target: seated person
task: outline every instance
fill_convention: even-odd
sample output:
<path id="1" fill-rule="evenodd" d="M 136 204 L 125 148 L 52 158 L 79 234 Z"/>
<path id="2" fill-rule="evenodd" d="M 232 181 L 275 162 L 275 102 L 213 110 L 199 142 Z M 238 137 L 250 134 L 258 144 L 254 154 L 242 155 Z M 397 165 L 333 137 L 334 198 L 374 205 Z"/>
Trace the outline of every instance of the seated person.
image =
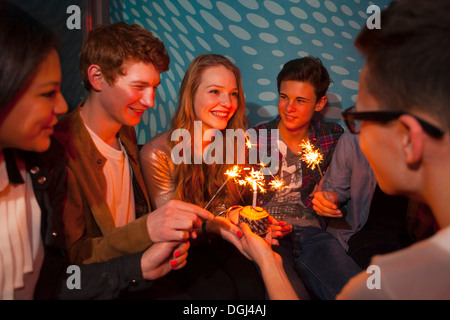
<path id="1" fill-rule="evenodd" d="M 162 42 L 140 26 L 120 22 L 112 25 L 97 27 L 89 33 L 81 48 L 80 65 L 84 85 L 89 92 L 89 97 L 55 126 L 55 137 L 66 149 L 65 156 L 68 178 L 68 193 L 65 201 L 63 219 L 70 259 L 72 263 L 86 263 L 99 262 L 123 255 L 139 252 L 160 241 L 182 241 L 188 239 L 193 228 L 202 224 L 199 217 L 208 218 L 212 214 L 199 207 L 178 201 L 172 202 L 150 214 L 150 207 L 138 157 L 138 148 L 134 126 L 138 124 L 144 111 L 153 106 L 156 89 L 160 82 L 160 73 L 168 69 L 169 57 Z"/>
<path id="2" fill-rule="evenodd" d="M 279 116 L 270 122 L 256 127 L 257 133 L 260 129 L 279 129 L 279 141 L 271 130 L 266 141 L 259 141 L 261 149 L 264 144 L 279 143 L 279 170 L 272 175 L 284 181 L 286 188 L 270 191 L 260 198 L 260 205 L 277 219 L 293 225 L 293 232 L 279 241 L 281 245 L 273 248 L 282 256 L 286 271 L 292 283 L 298 278 L 296 270 L 312 294 L 321 299 L 333 299 L 347 281 L 360 270 L 354 261 L 349 257 L 333 236 L 325 231 L 326 220 L 314 213 L 310 196 L 317 184 L 321 179 L 321 172 L 325 172 L 330 162 L 335 147 L 344 130 L 339 124 L 327 123 L 313 118 L 314 114 L 324 108 L 327 101 L 326 94 L 331 80 L 326 69 L 318 58 L 307 57 L 292 60 L 286 63 L 277 78 L 279 97 Z M 320 151 L 324 160 L 314 169 L 302 160 L 302 142 L 308 142 Z M 301 296 L 297 289 L 297 295 Z"/>
<path id="3" fill-rule="evenodd" d="M 65 182 L 64 148 L 50 137 L 58 116 L 67 112 L 67 105 L 60 91 L 61 81 L 61 70 L 56 40 L 49 30 L 23 10 L 7 1 L 0 1 L 0 56 L 0 242 L 0 300 L 51 299 L 105 299 L 116 298 L 123 292 L 137 284 L 160 278 L 170 271 L 181 268 L 185 265 L 189 243 L 160 242 L 143 252 L 112 259 L 102 263 L 73 266 L 79 268 L 79 281 L 70 281 L 72 275 L 68 268 L 61 209 L 66 191 Z M 14 73 L 3 71 L 13 69 Z M 49 148 L 55 151 L 44 152 Z"/>
<path id="4" fill-rule="evenodd" d="M 321 191 L 314 193 L 313 208 L 317 214 L 328 218 L 327 231 L 333 234 L 361 268 L 366 269 L 372 256 L 379 253 L 388 253 L 408 246 L 412 241 L 409 234 L 407 224 L 408 198 L 387 195 L 379 189 L 375 175 L 359 146 L 358 136 L 346 132 L 341 137 L 336 147 L 329 167 L 325 175 Z"/>
<path id="5" fill-rule="evenodd" d="M 232 182 L 225 184 L 220 193 L 216 193 L 226 180 L 224 173 L 236 163 L 226 164 L 224 150 L 216 150 L 218 159 L 212 163 L 206 163 L 204 155 L 213 145 L 210 138 L 226 140 L 225 129 L 246 129 L 248 121 L 244 114 L 245 106 L 244 92 L 242 87 L 240 70 L 226 57 L 216 54 L 204 54 L 195 58 L 188 67 L 182 82 L 179 95 L 179 105 L 173 117 L 170 130 L 156 135 L 143 146 L 140 154 L 144 179 L 146 183 L 151 203 L 154 208 L 160 208 L 172 199 L 186 201 L 209 209 L 216 214 L 215 220 L 205 222 L 202 228 L 195 230 L 204 239 L 192 246 L 190 253 L 190 263 L 179 275 L 178 281 L 208 281 L 212 287 L 218 288 L 211 275 L 209 280 L 203 280 L 206 274 L 226 273 L 225 278 L 233 287 L 229 291 L 233 299 L 264 299 L 265 295 L 263 282 L 255 265 L 244 256 L 239 238 L 242 234 L 240 229 L 219 213 L 244 201 L 238 186 Z M 228 287 L 221 286 L 222 292 L 226 291 Z M 235 162 L 237 155 L 233 154 Z"/>

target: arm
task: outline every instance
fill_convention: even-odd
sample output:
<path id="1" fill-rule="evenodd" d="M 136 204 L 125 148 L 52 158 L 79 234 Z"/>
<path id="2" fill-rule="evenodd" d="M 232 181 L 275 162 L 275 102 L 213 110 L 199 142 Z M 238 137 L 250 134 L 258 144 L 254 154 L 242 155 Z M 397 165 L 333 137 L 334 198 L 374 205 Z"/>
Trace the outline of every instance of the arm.
<path id="1" fill-rule="evenodd" d="M 83 200 L 75 175 L 68 169 L 68 177 L 70 186 L 64 211 L 64 220 L 67 243 L 71 261 L 75 263 L 85 263 L 100 262 L 123 255 L 132 254 L 144 250 L 150 245 L 156 242 L 171 241 L 182 241 L 188 239 L 191 231 L 201 225 L 201 219 L 209 220 L 213 218 L 211 213 L 197 206 L 179 201 L 174 200 L 170 201 L 158 209 L 121 227 L 115 227 L 112 223 L 112 218 L 110 224 L 104 213 L 110 213 L 108 208 L 97 207 L 92 209 L 92 214 L 88 214 L 91 210 Z M 98 226 L 104 226 L 101 231 Z M 97 223 L 98 218 L 102 223 Z"/>
<path id="2" fill-rule="evenodd" d="M 278 254 L 272 251 L 272 250 L 266 241 L 252 232 L 247 224 L 242 223 L 241 228 L 243 235 L 241 242 L 244 250 L 255 262 L 259 267 L 270 298 L 273 300 L 298 300 L 298 297 L 288 279 L 283 267 L 282 259 Z"/>
<path id="3" fill-rule="evenodd" d="M 157 136 L 147 142 L 140 151 L 140 158 L 142 174 L 146 185 L 152 208 L 155 209 L 160 207 L 165 203 L 172 199 L 173 199 L 176 186 L 172 176 L 174 170 L 174 166 L 171 160 L 170 149 L 167 145 L 166 138 L 166 133 L 160 136 Z"/>
<path id="4" fill-rule="evenodd" d="M 69 285 L 74 283 L 72 276 L 75 272 L 65 274 L 60 288 L 59 299 L 112 299 L 116 298 L 130 287 L 134 286 L 138 281 L 158 279 L 173 270 L 180 269 L 186 265 L 187 252 L 189 248 L 189 242 L 185 242 L 180 244 L 173 242 L 156 243 L 144 252 L 137 253 L 132 255 L 118 257 L 101 263 L 95 263 L 84 265 L 79 265 L 80 284 L 79 288 L 69 289 Z"/>

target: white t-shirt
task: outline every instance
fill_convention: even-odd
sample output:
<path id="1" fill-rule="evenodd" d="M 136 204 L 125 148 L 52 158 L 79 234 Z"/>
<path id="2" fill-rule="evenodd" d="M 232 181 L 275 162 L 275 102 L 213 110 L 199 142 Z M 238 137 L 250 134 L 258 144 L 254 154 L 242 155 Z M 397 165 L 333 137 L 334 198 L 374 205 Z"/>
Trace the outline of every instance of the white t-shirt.
<path id="1" fill-rule="evenodd" d="M 134 220 L 135 220 L 135 209 L 134 196 L 132 182 L 132 170 L 127 155 L 121 142 L 120 141 L 121 150 L 117 150 L 106 143 L 100 138 L 90 129 L 86 125 L 86 127 L 99 151 L 107 160 L 103 169 L 107 185 L 106 200 L 111 212 L 116 227 L 122 226 Z"/>
<path id="2" fill-rule="evenodd" d="M 450 299 L 450 226 L 441 230 L 431 237 L 423 241 L 417 243 L 405 249 L 390 254 L 375 256 L 370 263 L 378 267 L 379 279 L 379 289 L 375 288 L 371 289 L 367 287 L 373 287 L 377 280 L 375 270 L 368 273 L 364 271 L 353 278 L 348 283 L 337 298 L 341 299 L 364 300 L 370 299 L 413 300 L 427 300 L 431 299 L 436 300 L 445 300 Z"/>

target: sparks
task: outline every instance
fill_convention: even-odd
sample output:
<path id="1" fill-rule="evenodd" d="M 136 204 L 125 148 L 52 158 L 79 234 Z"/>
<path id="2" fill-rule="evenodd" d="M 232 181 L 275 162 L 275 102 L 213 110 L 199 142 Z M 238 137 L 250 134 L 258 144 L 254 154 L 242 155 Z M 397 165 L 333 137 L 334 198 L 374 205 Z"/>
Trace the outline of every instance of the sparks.
<path id="1" fill-rule="evenodd" d="M 310 142 L 309 140 L 305 142 L 302 142 L 300 145 L 302 149 L 302 155 L 301 160 L 305 162 L 306 163 L 308 168 L 311 168 L 311 170 L 314 170 L 316 166 L 317 166 L 322 177 L 323 179 L 323 177 L 319 164 L 323 161 L 323 157 L 319 150 L 314 147 Z"/>
<path id="2" fill-rule="evenodd" d="M 280 179 L 276 178 L 269 182 L 269 186 L 270 185 L 272 190 L 278 190 L 284 188 L 288 188 L 288 187 L 284 185 L 284 181 Z"/>

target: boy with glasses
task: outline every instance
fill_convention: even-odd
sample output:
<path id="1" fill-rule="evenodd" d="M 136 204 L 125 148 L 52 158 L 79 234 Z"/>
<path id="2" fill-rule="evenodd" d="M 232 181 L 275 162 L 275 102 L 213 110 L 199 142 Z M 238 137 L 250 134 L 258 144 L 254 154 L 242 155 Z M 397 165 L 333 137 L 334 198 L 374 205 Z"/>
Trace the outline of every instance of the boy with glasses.
<path id="1" fill-rule="evenodd" d="M 374 171 L 381 189 L 391 195 L 404 195 L 423 201 L 429 205 L 441 229 L 435 235 L 408 248 L 391 254 L 375 257 L 371 263 L 379 268 L 381 274 L 378 289 L 369 290 L 367 283 L 371 274 L 363 272 L 351 280 L 341 293 L 341 299 L 450 299 L 450 212 L 448 207 L 450 184 L 450 121 L 448 76 L 450 72 L 450 24 L 448 18 L 450 3 L 446 0 L 425 1 L 415 0 L 403 0 L 391 4 L 381 15 L 382 27 L 378 30 L 364 29 L 356 40 L 356 47 L 368 59 L 361 71 L 359 93 L 355 108 L 346 111 L 343 115 L 351 132 L 359 133 L 360 146 Z"/>

